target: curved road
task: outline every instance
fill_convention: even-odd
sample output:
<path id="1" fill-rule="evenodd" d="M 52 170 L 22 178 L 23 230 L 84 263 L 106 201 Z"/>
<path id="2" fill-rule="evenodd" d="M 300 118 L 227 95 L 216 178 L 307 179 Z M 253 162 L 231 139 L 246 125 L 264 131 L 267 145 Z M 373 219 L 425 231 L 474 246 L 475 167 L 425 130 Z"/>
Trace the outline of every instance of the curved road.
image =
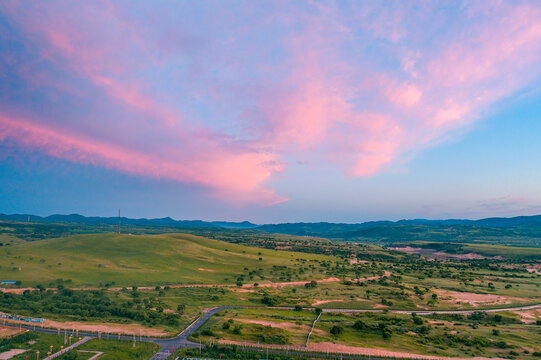
<path id="1" fill-rule="evenodd" d="M 141 338 L 145 341 L 156 343 L 160 347 L 160 351 L 151 358 L 151 360 L 165 360 L 171 355 L 173 348 L 177 349 L 189 347 L 198 347 L 201 345 L 188 340 L 189 336 L 198 329 L 212 316 L 218 312 L 229 309 L 280 309 L 291 310 L 295 308 L 291 307 L 254 307 L 232 306 L 224 306 L 211 309 L 175 337 L 166 339 L 154 338 Z M 541 304 L 492 309 L 453 310 L 435 310 L 431 311 L 421 310 L 387 310 L 388 313 L 425 315 L 436 314 L 471 314 L 476 311 L 490 312 L 515 311 L 525 311 L 541 308 Z M 385 311 L 380 309 L 323 309 L 324 312 L 353 313 L 364 313 L 368 312 L 375 313 L 379 313 Z M 6 326 L 17 327 L 35 331 L 54 334 L 58 333 L 58 329 L 46 329 L 14 324 L 5 324 Z M 100 337 L 108 339 L 119 339 L 117 335 L 102 334 Z M 87 333 L 79 332 L 79 336 L 84 336 L 96 338 L 98 335 L 94 333 Z M 123 340 L 133 340 L 133 336 L 119 336 Z M 312 310 L 316 308 L 311 307 L 303 309 Z"/>

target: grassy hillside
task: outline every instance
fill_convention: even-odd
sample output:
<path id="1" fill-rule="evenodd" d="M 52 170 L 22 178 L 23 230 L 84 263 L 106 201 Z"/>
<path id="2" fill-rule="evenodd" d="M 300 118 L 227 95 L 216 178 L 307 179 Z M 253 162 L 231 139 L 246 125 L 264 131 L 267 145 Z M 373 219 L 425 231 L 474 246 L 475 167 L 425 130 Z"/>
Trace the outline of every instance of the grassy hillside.
<path id="1" fill-rule="evenodd" d="M 172 234 L 145 236 L 139 235 L 93 234 L 81 235 L 24 243 L 0 248 L 0 280 L 21 280 L 24 286 L 40 284 L 47 286 L 56 279 L 68 280 L 68 284 L 97 286 L 101 283 L 119 286 L 170 284 L 185 283 L 234 284 L 246 268 L 257 273 L 259 284 L 273 279 L 273 266 L 284 267 L 296 266 L 302 261 L 317 261 L 332 258 L 328 256 L 254 248 L 186 234 Z"/>

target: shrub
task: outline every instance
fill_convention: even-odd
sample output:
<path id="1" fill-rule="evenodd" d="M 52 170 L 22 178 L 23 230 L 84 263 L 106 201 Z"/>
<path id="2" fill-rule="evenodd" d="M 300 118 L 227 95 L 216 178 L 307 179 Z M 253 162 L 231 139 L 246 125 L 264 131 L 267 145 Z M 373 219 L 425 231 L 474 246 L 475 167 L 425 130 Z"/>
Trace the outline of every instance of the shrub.
<path id="1" fill-rule="evenodd" d="M 362 320 L 358 320 L 354 323 L 353 328 L 359 330 L 364 329 L 366 325 L 365 324 Z"/>
<path id="2" fill-rule="evenodd" d="M 209 329 L 205 329 L 201 331 L 201 335 L 206 336 L 210 336 L 214 337 L 215 335 L 215 333 L 211 330 Z"/>
<path id="3" fill-rule="evenodd" d="M 343 328 L 341 326 L 337 325 L 333 325 L 331 329 L 330 328 L 330 333 L 335 336 L 342 334 L 343 330 Z"/>

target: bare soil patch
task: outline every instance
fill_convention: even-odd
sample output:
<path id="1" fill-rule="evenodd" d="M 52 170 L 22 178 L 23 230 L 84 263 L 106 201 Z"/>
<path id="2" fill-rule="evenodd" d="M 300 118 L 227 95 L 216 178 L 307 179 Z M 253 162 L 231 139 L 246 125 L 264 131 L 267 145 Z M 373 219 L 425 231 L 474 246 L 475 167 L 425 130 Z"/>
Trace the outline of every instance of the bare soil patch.
<path id="1" fill-rule="evenodd" d="M 0 353 L 0 360 L 9 359 L 13 358 L 14 357 L 27 351 L 29 350 L 21 349 L 13 349 L 11 350 Z"/>
<path id="2" fill-rule="evenodd" d="M 258 287 L 273 287 L 294 286 L 302 286 L 309 282 L 311 282 L 307 280 L 303 281 L 299 281 L 285 282 L 273 283 L 259 284 Z M 316 280 L 317 283 L 321 283 L 336 282 L 341 281 L 341 279 L 337 278 L 325 278 L 327 279 Z M 244 284 L 243 287 L 247 288 L 254 287 L 254 285 L 252 284 Z"/>
<path id="3" fill-rule="evenodd" d="M 541 309 L 537 309 L 533 310 L 523 311 L 518 311 L 512 312 L 520 316 L 522 322 L 529 324 L 534 323 L 537 321 L 535 320 L 541 319 Z"/>
<path id="4" fill-rule="evenodd" d="M 0 338 L 9 337 L 11 337 L 25 332 L 26 330 L 23 329 L 23 330 L 16 328 L 5 326 L 0 326 Z"/>
<path id="5" fill-rule="evenodd" d="M 241 319 L 236 319 L 236 321 L 247 323 L 257 324 L 265 326 L 268 326 L 276 328 L 294 330 L 304 330 L 309 331 L 310 327 L 306 325 L 299 325 L 294 323 L 286 322 L 277 322 L 262 320 L 251 319 L 239 318 Z"/>
<path id="6" fill-rule="evenodd" d="M 93 324 L 77 322 L 61 322 L 49 320 L 45 320 L 44 327 L 50 327 L 58 329 L 67 329 L 65 330 L 75 329 L 81 331 L 85 331 L 106 333 L 126 335 L 134 335 L 132 334 L 147 336 L 151 337 L 156 336 L 165 336 L 169 334 L 161 329 L 147 328 L 137 324 L 117 324 L 113 323 L 103 324 Z"/>
<path id="7" fill-rule="evenodd" d="M 327 342 L 315 343 L 310 344 L 306 347 L 302 346 L 270 345 L 259 345 L 251 343 L 221 339 L 217 342 L 224 344 L 237 345 L 244 345 L 253 346 L 261 348 L 286 349 L 304 351 L 308 350 L 311 351 L 359 355 L 379 357 L 412 359 L 433 360 L 464 360 L 464 358 L 445 357 L 428 355 L 417 354 L 406 352 L 394 351 L 382 349 L 351 346 Z M 504 360 L 500 358 L 494 358 L 475 357 L 471 358 L 467 360 Z"/>
<path id="8" fill-rule="evenodd" d="M 434 292 L 438 294 L 441 302 L 452 303 L 466 303 L 473 306 L 488 305 L 502 305 L 511 303 L 514 300 L 521 300 L 518 298 L 507 297 L 503 296 L 490 294 L 482 294 L 466 292 L 458 292 L 438 289 L 434 289 Z"/>
<path id="9" fill-rule="evenodd" d="M 329 303 L 339 302 L 343 302 L 346 300 L 340 299 L 329 299 L 327 300 L 317 300 L 313 302 L 312 301 L 312 306 L 316 306 Z"/>

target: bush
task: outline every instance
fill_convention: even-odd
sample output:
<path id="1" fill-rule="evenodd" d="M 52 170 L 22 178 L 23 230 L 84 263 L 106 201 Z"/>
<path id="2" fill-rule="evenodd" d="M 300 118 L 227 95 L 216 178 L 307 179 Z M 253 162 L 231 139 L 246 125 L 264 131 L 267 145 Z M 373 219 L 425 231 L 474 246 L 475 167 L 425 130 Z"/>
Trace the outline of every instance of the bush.
<path id="1" fill-rule="evenodd" d="M 214 337 L 215 335 L 215 333 L 211 330 L 209 329 L 205 329 L 201 331 L 201 335 L 206 336 L 210 336 Z"/>
<path id="2" fill-rule="evenodd" d="M 300 305 L 295 305 L 294 310 L 297 311 L 302 311 L 303 307 Z"/>
<path id="3" fill-rule="evenodd" d="M 266 293 L 262 299 L 262 303 L 267 305 L 270 306 L 276 306 L 281 300 L 279 297 L 270 295 Z"/>
<path id="4" fill-rule="evenodd" d="M 354 329 L 359 330 L 363 329 L 367 326 L 365 324 L 362 320 L 358 320 L 354 323 L 353 327 Z"/>
<path id="5" fill-rule="evenodd" d="M 330 328 L 330 333 L 335 336 L 337 336 L 343 333 L 343 328 L 341 326 L 337 325 L 333 325 L 331 329 Z"/>

